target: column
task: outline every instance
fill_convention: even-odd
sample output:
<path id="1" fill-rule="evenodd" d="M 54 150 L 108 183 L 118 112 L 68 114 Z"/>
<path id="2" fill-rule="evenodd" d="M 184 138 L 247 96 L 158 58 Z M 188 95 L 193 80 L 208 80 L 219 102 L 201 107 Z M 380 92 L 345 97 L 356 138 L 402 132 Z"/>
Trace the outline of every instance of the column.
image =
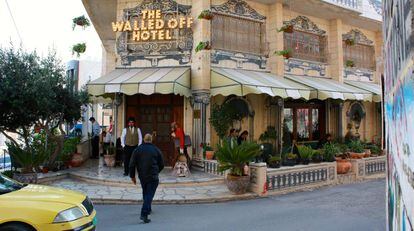
<path id="1" fill-rule="evenodd" d="M 328 49 L 329 53 L 328 57 L 329 57 L 328 63 L 330 64 L 329 69 L 330 67 L 330 76 L 335 80 L 341 82 L 343 82 L 343 69 L 344 67 L 343 58 L 342 25 L 342 21 L 339 19 L 334 19 L 330 21 L 330 23 L 328 41 Z"/>
<path id="2" fill-rule="evenodd" d="M 270 6 L 267 21 L 267 41 L 269 41 L 269 51 L 268 67 L 272 73 L 282 77 L 284 76 L 284 58 L 281 56 L 274 55 L 274 51 L 279 51 L 284 49 L 283 34 L 282 32 L 277 32 L 277 30 L 283 26 L 283 3 L 275 3 Z"/>
<path id="3" fill-rule="evenodd" d="M 340 142 L 341 142 L 345 141 L 342 139 L 344 138 L 343 135 L 343 117 L 342 119 L 343 111 L 343 107 L 344 103 L 342 102 L 341 101 L 338 105 L 338 137 Z"/>
<path id="4" fill-rule="evenodd" d="M 193 147 L 195 150 L 197 158 L 202 158 L 202 151 L 200 145 L 202 143 L 209 143 L 211 139 L 207 135 L 207 127 L 208 123 L 207 122 L 210 116 L 207 112 L 208 106 L 210 102 L 210 95 L 208 91 L 200 91 L 196 92 L 193 92 L 193 109 L 194 113 L 193 120 L 193 134 L 192 139 Z"/>

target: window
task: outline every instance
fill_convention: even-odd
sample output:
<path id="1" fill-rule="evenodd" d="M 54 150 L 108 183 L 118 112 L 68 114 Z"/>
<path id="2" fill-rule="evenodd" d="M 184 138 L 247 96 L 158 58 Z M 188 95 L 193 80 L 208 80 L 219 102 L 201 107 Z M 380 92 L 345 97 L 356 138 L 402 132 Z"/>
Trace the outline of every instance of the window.
<path id="1" fill-rule="evenodd" d="M 265 40 L 265 26 L 263 22 L 249 19 L 238 18 L 231 16 L 224 15 L 216 13 L 213 18 L 211 25 L 212 25 L 212 46 L 214 49 L 237 52 L 264 55 L 266 51 Z"/>
<path id="2" fill-rule="evenodd" d="M 375 51 L 373 46 L 361 44 L 348 45 L 344 42 L 343 41 L 344 59 L 344 63 L 345 65 L 348 60 L 353 62 L 355 68 L 360 68 L 372 70 L 375 70 Z"/>
<path id="3" fill-rule="evenodd" d="M 313 102 L 311 103 L 286 103 L 284 110 L 283 137 L 284 145 L 288 146 L 292 144 L 292 140 L 296 140 L 299 142 L 303 142 L 316 141 L 322 138 L 322 136 L 324 133 L 324 104 L 319 102 Z"/>
<path id="4" fill-rule="evenodd" d="M 284 46 L 286 50 L 290 50 L 292 53 L 292 57 L 295 58 L 312 61 L 321 62 L 326 62 L 326 54 L 325 50 L 326 42 L 326 37 L 321 35 L 315 34 L 294 30 L 293 33 L 284 33 Z"/>

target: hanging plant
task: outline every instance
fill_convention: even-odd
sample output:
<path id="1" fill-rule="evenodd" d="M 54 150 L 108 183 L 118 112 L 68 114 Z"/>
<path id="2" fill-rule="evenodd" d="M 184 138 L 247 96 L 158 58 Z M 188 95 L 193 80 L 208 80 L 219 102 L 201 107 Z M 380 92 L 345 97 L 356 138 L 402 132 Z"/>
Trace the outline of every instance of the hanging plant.
<path id="1" fill-rule="evenodd" d="M 198 52 L 202 50 L 210 50 L 211 48 L 210 42 L 208 41 L 204 42 L 200 42 L 197 46 L 196 45 L 195 52 Z"/>
<path id="2" fill-rule="evenodd" d="M 350 60 L 346 60 L 346 65 L 347 67 L 351 67 L 351 68 L 355 66 L 355 65 L 354 61 Z"/>
<path id="3" fill-rule="evenodd" d="M 278 32 L 293 33 L 293 25 L 285 25 L 279 29 L 278 28 Z"/>
<path id="4" fill-rule="evenodd" d="M 351 46 L 355 45 L 355 39 L 353 38 L 348 38 L 345 40 L 345 44 L 349 46 Z"/>
<path id="5" fill-rule="evenodd" d="M 212 14 L 211 10 L 203 10 L 198 17 L 198 19 L 202 19 L 211 20 L 213 17 L 213 12 Z"/>
<path id="6" fill-rule="evenodd" d="M 89 26 L 90 26 L 90 22 L 89 19 L 88 19 L 83 15 L 75 18 L 73 18 L 73 22 L 72 29 L 74 30 L 76 26 L 80 26 L 84 29 Z"/>
<path id="7" fill-rule="evenodd" d="M 291 58 L 292 54 L 291 50 L 287 49 L 289 50 L 285 50 L 277 51 L 274 53 L 277 55 L 282 56 L 287 59 Z"/>
<path id="8" fill-rule="evenodd" d="M 77 53 L 77 57 L 79 57 L 82 52 L 83 54 L 86 50 L 86 44 L 84 43 L 80 43 L 73 45 L 72 50 L 72 55 L 74 55 L 74 53 Z"/>

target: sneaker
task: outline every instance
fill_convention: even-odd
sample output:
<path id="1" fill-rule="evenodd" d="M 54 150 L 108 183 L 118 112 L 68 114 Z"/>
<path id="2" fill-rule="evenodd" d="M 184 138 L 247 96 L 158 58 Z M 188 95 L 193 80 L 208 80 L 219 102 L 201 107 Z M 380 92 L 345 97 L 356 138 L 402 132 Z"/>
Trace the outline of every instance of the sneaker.
<path id="1" fill-rule="evenodd" d="M 152 220 L 148 219 L 148 216 L 141 216 L 140 219 L 145 223 L 150 223 L 151 221 Z"/>

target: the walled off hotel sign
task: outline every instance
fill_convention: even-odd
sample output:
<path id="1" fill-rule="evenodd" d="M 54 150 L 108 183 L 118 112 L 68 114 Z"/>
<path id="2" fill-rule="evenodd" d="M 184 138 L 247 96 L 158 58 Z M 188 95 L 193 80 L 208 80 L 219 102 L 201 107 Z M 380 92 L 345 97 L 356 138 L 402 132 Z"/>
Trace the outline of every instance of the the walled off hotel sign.
<path id="1" fill-rule="evenodd" d="M 132 32 L 131 36 L 131 40 L 136 42 L 143 41 L 158 41 L 171 40 L 175 39 L 174 36 L 173 30 L 187 28 L 191 28 L 193 23 L 193 17 L 182 17 L 166 19 L 160 10 L 142 10 L 139 19 L 128 21 L 122 21 L 112 22 L 112 28 L 114 32 Z"/>

